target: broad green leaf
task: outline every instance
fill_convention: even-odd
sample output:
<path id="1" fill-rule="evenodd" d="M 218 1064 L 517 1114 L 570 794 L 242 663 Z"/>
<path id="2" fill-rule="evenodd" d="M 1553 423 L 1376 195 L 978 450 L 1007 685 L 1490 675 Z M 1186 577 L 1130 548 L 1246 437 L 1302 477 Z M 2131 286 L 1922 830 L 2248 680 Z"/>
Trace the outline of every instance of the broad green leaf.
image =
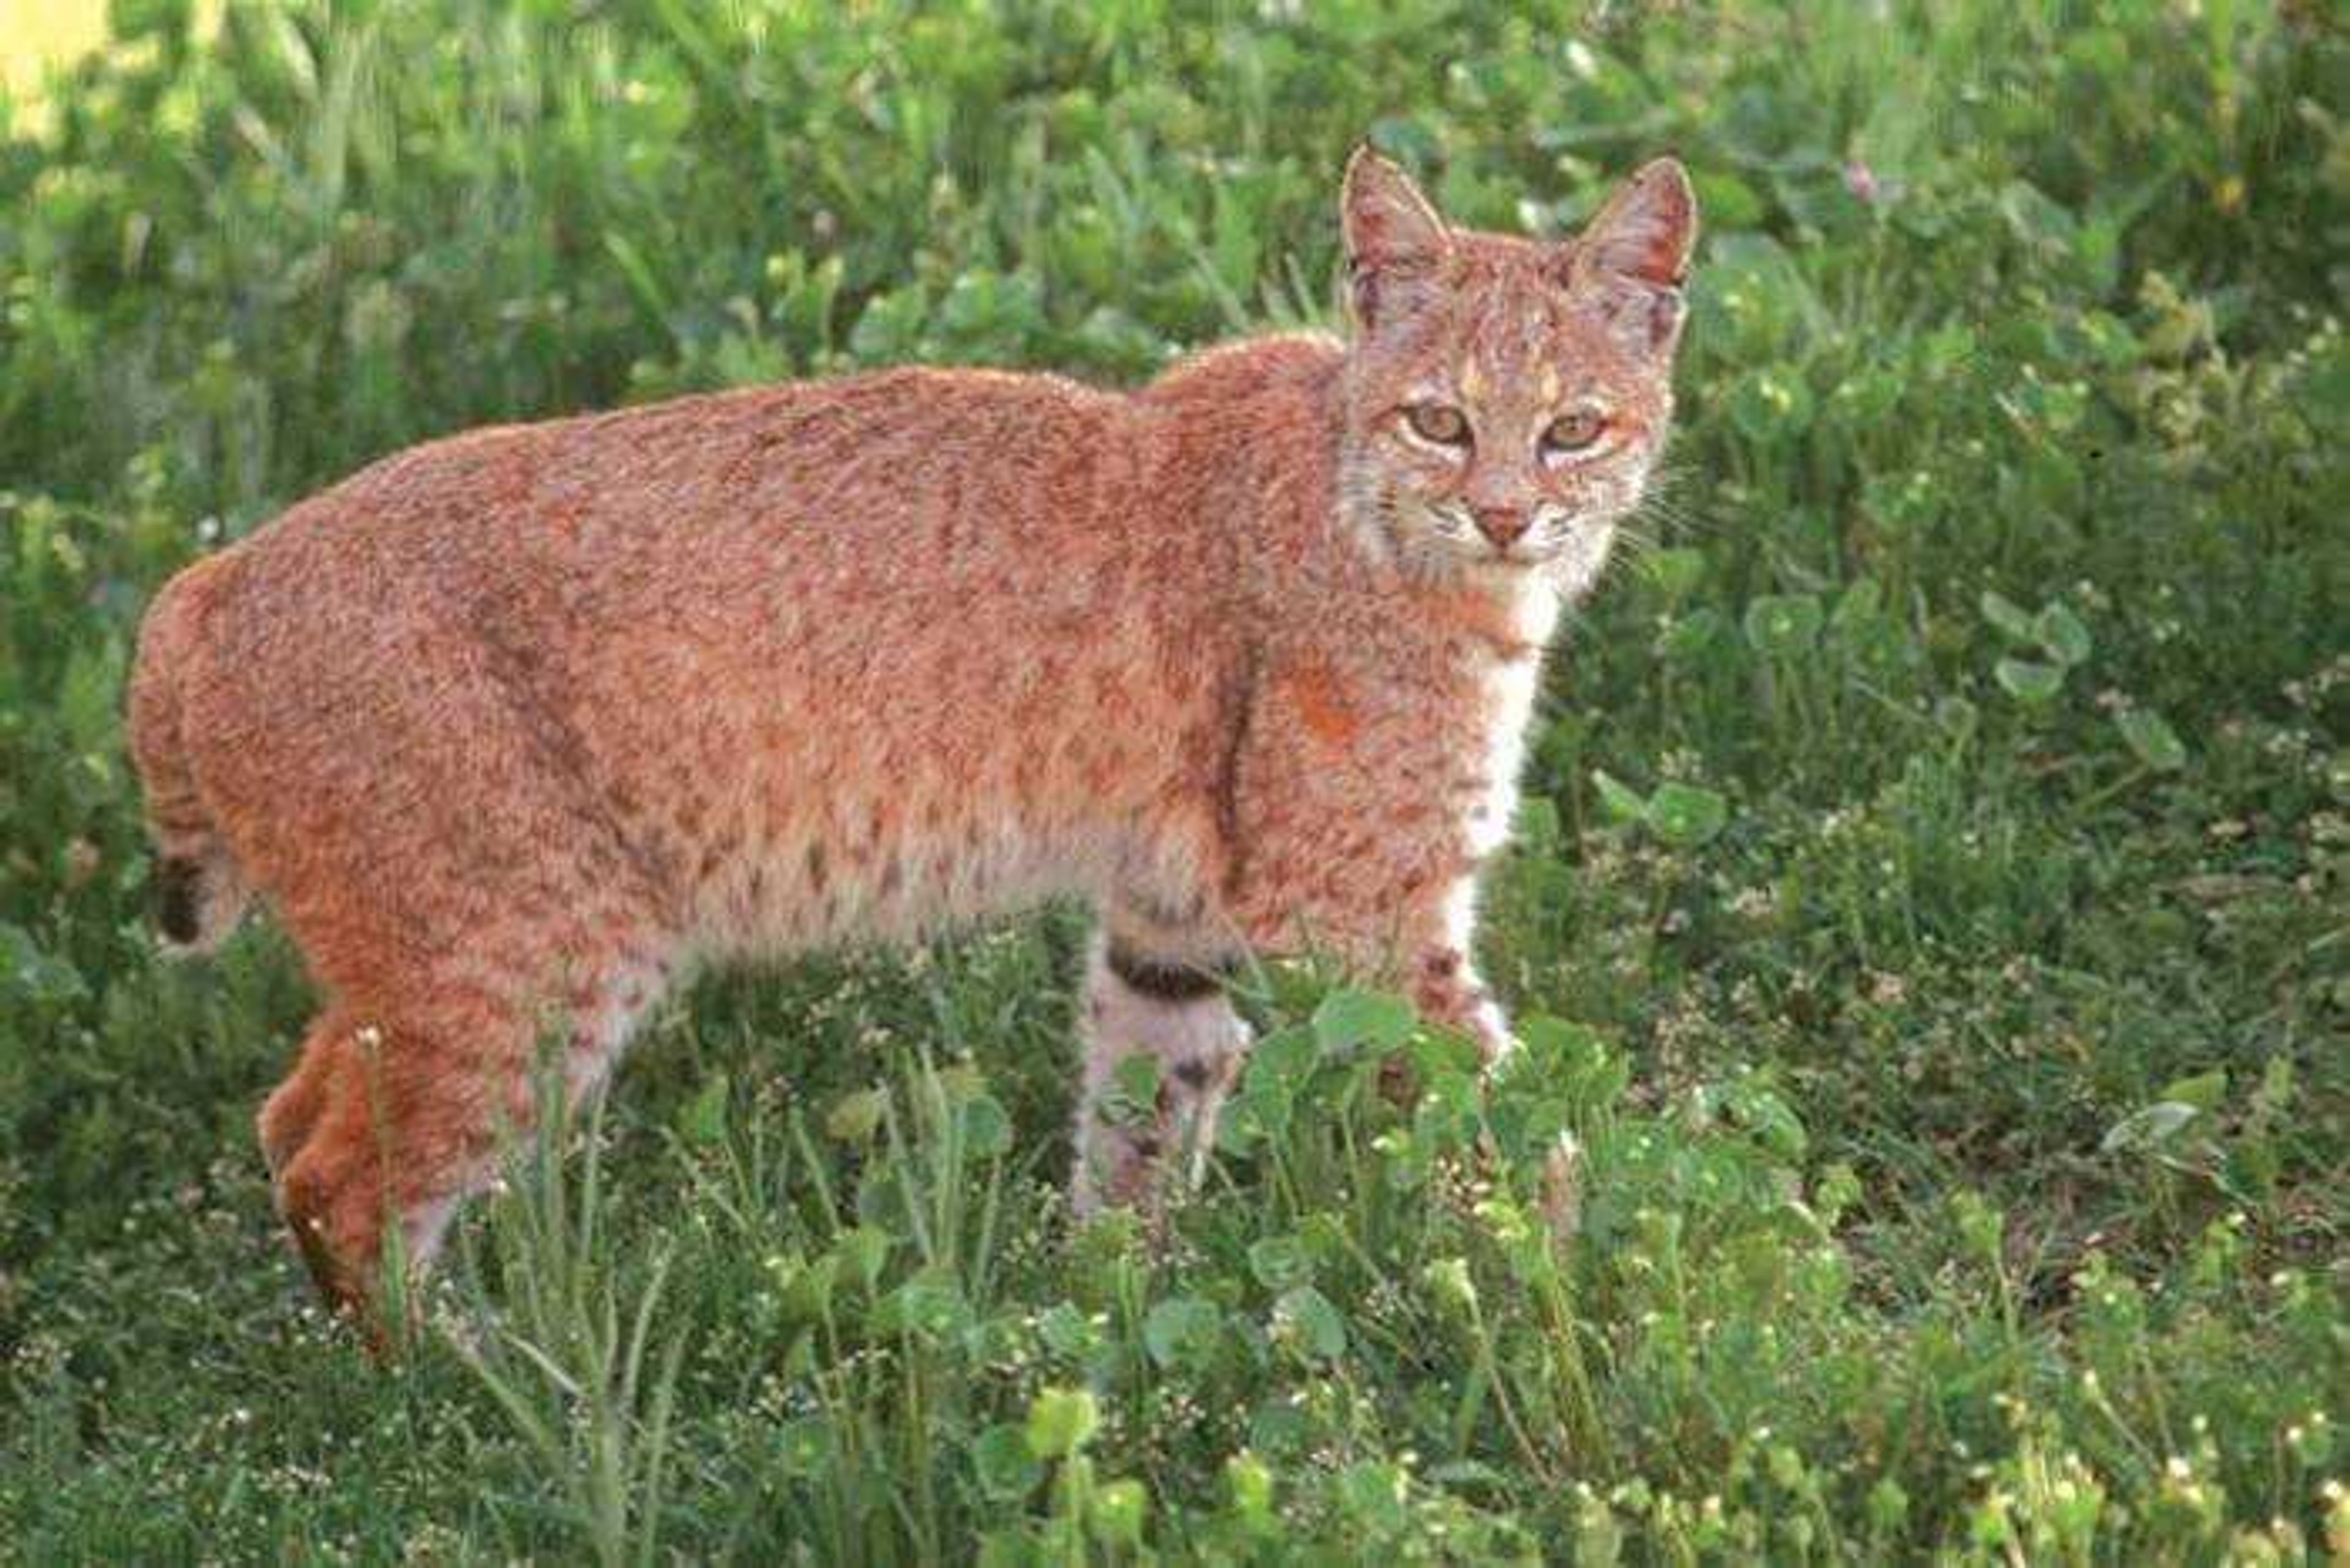
<path id="1" fill-rule="evenodd" d="M 1217 1123 L 1216 1144 L 1231 1154 L 1245 1152 L 1253 1143 L 1275 1141 L 1286 1135 L 1294 1116 L 1295 1093 L 1287 1084 L 1274 1081 L 1247 1085 L 1243 1092 L 1228 1101 Z"/>
<path id="2" fill-rule="evenodd" d="M 2076 614 L 2062 602 L 2052 602 L 2045 606 L 2033 621 L 2034 639 L 2054 661 L 2069 669 L 2087 660 L 2093 647 L 2091 633 Z"/>
<path id="3" fill-rule="evenodd" d="M 777 1432 L 775 1449 L 777 1467 L 785 1476 L 805 1478 L 821 1474 L 835 1462 L 835 1438 L 829 1420 L 823 1417 L 806 1417 L 788 1422 Z"/>
<path id="4" fill-rule="evenodd" d="M 1186 1295 L 1169 1298 L 1154 1304 L 1145 1318 L 1144 1345 L 1152 1359 L 1163 1367 L 1202 1367 L 1212 1355 L 1222 1332 L 1222 1314 L 1213 1303 L 1198 1296 Z"/>
<path id="5" fill-rule="evenodd" d="M 1678 662 L 1697 662 L 1725 640 L 1726 619 L 1711 606 L 1699 605 L 1681 614 L 1665 617 L 1656 643 L 1660 657 Z"/>
<path id="6" fill-rule="evenodd" d="M 1796 1113 L 1782 1096 L 1761 1083 L 1743 1081 L 1732 1085 L 1725 1095 L 1725 1106 L 1733 1120 L 1755 1134 L 1774 1154 L 1792 1160 L 1800 1158 L 1808 1147 L 1808 1135 Z"/>
<path id="7" fill-rule="evenodd" d="M 911 357 L 919 351 L 921 330 L 930 307 L 922 286 L 910 283 L 897 291 L 874 295 L 868 302 L 850 335 L 848 347 L 853 357 L 867 364 L 885 364 Z"/>
<path id="8" fill-rule="evenodd" d="M 1643 571 L 1667 603 L 1677 603 L 1693 590 L 1704 575 L 1705 556 L 1699 551 L 1683 547 L 1668 547 L 1656 550 L 1643 558 Z"/>
<path id="9" fill-rule="evenodd" d="M 1332 992 L 1322 1000 L 1313 1017 L 1314 1035 L 1325 1054 L 1335 1054 L 1358 1048 L 1385 1049 L 1402 1044 L 1409 1035 L 1417 1018 L 1410 1004 L 1397 997 L 1377 992 L 1343 990 Z"/>
<path id="10" fill-rule="evenodd" d="M 1106 1120 L 1121 1127 L 1137 1126 L 1151 1118 L 1157 1111 L 1162 1072 L 1159 1058 L 1146 1052 L 1139 1051 L 1118 1061 L 1112 1069 L 1110 1085 L 1097 1109 Z"/>
<path id="11" fill-rule="evenodd" d="M 1751 602 L 1744 615 L 1744 630 L 1751 645 L 1768 657 L 1792 659 L 1809 651 L 1816 641 L 1825 617 L 1820 600 L 1811 594 L 1761 596 Z"/>
<path id="12" fill-rule="evenodd" d="M 1033 1490 L 1045 1473 L 1043 1466 L 1030 1448 L 1025 1428 L 1009 1422 L 994 1425 L 984 1430 L 972 1446 L 973 1471 L 983 1494 L 998 1502 L 1016 1502 Z"/>
<path id="13" fill-rule="evenodd" d="M 1105 1546 L 1128 1552 L 1140 1549 L 1148 1508 L 1148 1493 L 1139 1480 L 1123 1479 L 1103 1483 L 1093 1494 L 1088 1523 L 1096 1540 Z"/>
<path id="14" fill-rule="evenodd" d="M 1679 783 L 1668 783 L 1659 786 L 1648 803 L 1647 820 L 1659 839 L 1677 847 L 1693 847 L 1710 841 L 1721 832 L 1729 818 L 1726 800 L 1714 791 Z"/>
<path id="15" fill-rule="evenodd" d="M 1861 503 L 1864 511 L 1888 532 L 1897 535 L 1914 532 L 1931 521 L 1944 498 L 1931 473 L 1912 470 L 1873 473 L 1863 484 Z"/>
<path id="16" fill-rule="evenodd" d="M 1815 401 L 1804 375 L 1791 367 L 1774 366 L 1750 373 L 1734 383 L 1725 401 L 1731 421 L 1741 433 L 1759 443 L 1790 441 L 1803 433 L 1811 424 Z"/>
<path id="17" fill-rule="evenodd" d="M 1090 1318 L 1073 1303 L 1062 1301 L 1046 1309 L 1037 1319 L 1038 1331 L 1047 1348 L 1055 1355 L 1075 1361 L 1082 1361 L 1095 1355 L 1102 1346 L 1102 1334 Z"/>
<path id="18" fill-rule="evenodd" d="M 37 1004 L 59 1006 L 88 995 L 88 987 L 78 971 L 70 962 L 46 952 L 27 931 L 15 924 L 0 922 L 0 977 L 5 980 L 8 992 Z"/>
<path id="19" fill-rule="evenodd" d="M 882 1124 L 889 1102 L 888 1092 L 878 1087 L 848 1093 L 835 1103 L 826 1116 L 825 1127 L 827 1135 L 838 1141 L 849 1143 L 863 1143 L 870 1140 Z"/>
<path id="20" fill-rule="evenodd" d="M 2018 643 L 2035 644 L 2039 640 L 2033 616 L 2022 607 L 1994 590 L 1985 589 L 1979 597 L 1979 604 L 1984 618 L 2000 632 Z"/>
<path id="21" fill-rule="evenodd" d="M 1273 1088 L 1291 1090 L 1309 1077 L 1322 1054 L 1316 1028 L 1307 1025 L 1290 1025 L 1269 1032 L 1248 1054 L 1243 1070 L 1243 1081 L 1248 1089 Z"/>
<path id="22" fill-rule="evenodd" d="M 955 1286 L 935 1280 L 916 1279 L 899 1287 L 881 1301 L 874 1316 L 875 1325 L 886 1331 L 896 1331 L 936 1345 L 970 1324 L 972 1314 L 967 1303 Z"/>
<path id="23" fill-rule="evenodd" d="M 829 1251 L 811 1261 L 803 1261 L 796 1255 L 770 1261 L 770 1271 L 776 1278 L 781 1308 L 786 1319 L 795 1323 L 814 1323 L 821 1320 L 830 1309 L 834 1291 L 842 1265 L 842 1257 Z"/>
<path id="24" fill-rule="evenodd" d="M 679 1133 L 692 1147 L 709 1148 L 723 1143 L 726 1136 L 729 1076 L 723 1069 L 712 1075 L 681 1110 L 679 1118 Z"/>
<path id="25" fill-rule="evenodd" d="M 1611 817 L 1620 822 L 1634 823 L 1646 819 L 1648 803 L 1642 796 L 1602 770 L 1593 769 L 1590 776 L 1604 808 Z"/>
<path id="26" fill-rule="evenodd" d="M 974 1160 L 1001 1157 L 1011 1148 L 1013 1130 L 1010 1116 L 1002 1105 L 991 1095 L 981 1093 L 961 1105 L 956 1111 L 964 1157 Z"/>
<path id="27" fill-rule="evenodd" d="M 2110 1127 L 2099 1144 L 2103 1152 L 2111 1153 L 2153 1148 L 2168 1141 L 2204 1113 L 2197 1106 L 2180 1101 L 2160 1100 L 2137 1110 Z"/>
<path id="28" fill-rule="evenodd" d="M 1862 576 L 1852 582 L 1838 600 L 1830 617 L 1830 627 L 1837 640 L 1848 646 L 1856 645 L 1871 635 L 1882 611 L 1883 591 L 1881 585 L 1873 577 Z"/>
<path id="29" fill-rule="evenodd" d="M 1311 1277 L 1312 1257 L 1302 1240 L 1293 1235 L 1265 1237 L 1251 1244 L 1247 1255 L 1251 1274 L 1267 1289 L 1281 1293 L 1304 1283 Z"/>
<path id="30" fill-rule="evenodd" d="M 1224 1474 L 1234 1512 L 1253 1526 L 1273 1526 L 1274 1479 L 1272 1469 L 1254 1454 L 1244 1449 L 1225 1460 Z"/>
<path id="31" fill-rule="evenodd" d="M 2126 708 L 2116 711 L 2116 721 L 2127 745 L 2144 765 L 2158 772 L 2177 772 L 2184 767 L 2188 757 L 2182 741 L 2160 714 L 2147 708 Z"/>
<path id="32" fill-rule="evenodd" d="M 2224 1096 L 2228 1080 L 2225 1069 L 2213 1069 L 2207 1072 L 2177 1080 L 2163 1088 L 2158 1096 L 2160 1100 L 2189 1105 L 2200 1111 L 2214 1110 Z"/>
<path id="33" fill-rule="evenodd" d="M 1339 1493 L 1345 1511 L 1357 1528 L 1375 1535 L 1383 1535 L 1400 1529 L 1405 1520 L 1409 1480 L 1400 1465 L 1366 1460 L 1349 1466 L 1340 1478 Z"/>
<path id="34" fill-rule="evenodd" d="M 1030 1453 L 1042 1459 L 1062 1459 L 1081 1450 L 1090 1440 L 1099 1427 L 1098 1408 L 1091 1393 L 1084 1389 L 1052 1387 L 1040 1392 L 1032 1402 L 1024 1428 Z"/>
<path id="35" fill-rule="evenodd" d="M 1332 1361 L 1344 1354 L 1348 1341 L 1343 1318 L 1327 1298 L 1311 1285 L 1301 1285 L 1284 1293 L 1275 1303 L 1271 1326 L 1274 1339 L 1293 1345 L 1310 1357 Z"/>
<path id="36" fill-rule="evenodd" d="M 2062 688 L 2064 672 L 2062 667 L 2015 659 L 2002 659 L 1996 664 L 1995 672 L 1999 684 L 2014 698 L 2029 705 L 2039 705 L 2053 700 Z"/>
<path id="37" fill-rule="evenodd" d="M 886 1230 L 866 1223 L 844 1232 L 834 1245 L 868 1293 L 874 1289 L 896 1243 L 895 1240 Z"/>

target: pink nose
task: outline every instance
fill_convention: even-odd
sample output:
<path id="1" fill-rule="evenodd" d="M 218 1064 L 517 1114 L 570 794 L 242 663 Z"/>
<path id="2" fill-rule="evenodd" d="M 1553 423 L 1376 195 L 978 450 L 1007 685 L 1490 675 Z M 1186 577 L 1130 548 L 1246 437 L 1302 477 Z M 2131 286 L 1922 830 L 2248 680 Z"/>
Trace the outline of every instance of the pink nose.
<path id="1" fill-rule="evenodd" d="M 1496 548 L 1505 550 L 1525 534 L 1530 524 L 1530 513 L 1525 509 L 1503 506 L 1473 508 L 1472 515 L 1479 530 Z"/>

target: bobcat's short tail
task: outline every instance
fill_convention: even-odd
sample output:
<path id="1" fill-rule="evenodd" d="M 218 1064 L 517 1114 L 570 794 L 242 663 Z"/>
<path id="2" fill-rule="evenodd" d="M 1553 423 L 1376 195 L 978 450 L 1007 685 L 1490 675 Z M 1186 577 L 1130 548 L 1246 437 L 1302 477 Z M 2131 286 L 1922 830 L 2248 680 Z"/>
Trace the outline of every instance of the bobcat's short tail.
<path id="1" fill-rule="evenodd" d="M 212 950 L 233 931 L 250 900 L 249 890 L 199 791 L 186 749 L 182 711 L 182 682 L 196 652 L 206 578 L 214 565 L 208 560 L 190 566 L 168 582 L 149 607 L 141 627 L 127 707 L 130 751 L 142 781 L 148 826 L 156 853 L 151 885 L 153 922 L 166 955 L 183 956 Z"/>

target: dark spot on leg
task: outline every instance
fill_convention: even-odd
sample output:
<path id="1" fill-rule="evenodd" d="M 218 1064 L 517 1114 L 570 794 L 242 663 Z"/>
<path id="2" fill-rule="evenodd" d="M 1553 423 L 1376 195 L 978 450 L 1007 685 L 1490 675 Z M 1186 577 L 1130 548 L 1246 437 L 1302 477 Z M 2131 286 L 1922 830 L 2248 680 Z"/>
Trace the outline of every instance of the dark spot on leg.
<path id="1" fill-rule="evenodd" d="M 1205 967 L 1186 963 L 1171 963 L 1151 959 L 1115 941 L 1109 946 L 1107 960 L 1110 971 L 1131 990 L 1158 1001 L 1175 1002 L 1191 1001 L 1220 993 L 1230 965 L 1221 963 Z"/>
<path id="2" fill-rule="evenodd" d="M 1163 1140 L 1156 1134 L 1140 1134 L 1132 1138 L 1129 1146 L 1133 1153 L 1140 1158 L 1148 1160 L 1159 1158 L 1163 1148 Z"/>
<path id="3" fill-rule="evenodd" d="M 1173 1069 L 1173 1075 L 1181 1084 L 1195 1092 L 1204 1091 L 1210 1084 L 1212 1075 L 1211 1065 L 1205 1059 L 1194 1058 L 1179 1063 Z"/>
<path id="4" fill-rule="evenodd" d="M 811 887 L 821 893 L 827 886 L 828 875 L 826 853 L 822 842 L 810 842 L 806 853 L 806 869 Z"/>
<path id="5" fill-rule="evenodd" d="M 184 944 L 195 941 L 201 931 L 202 865 L 193 859 L 166 858 L 157 865 L 152 877 L 153 919 L 160 931 L 171 940 Z"/>

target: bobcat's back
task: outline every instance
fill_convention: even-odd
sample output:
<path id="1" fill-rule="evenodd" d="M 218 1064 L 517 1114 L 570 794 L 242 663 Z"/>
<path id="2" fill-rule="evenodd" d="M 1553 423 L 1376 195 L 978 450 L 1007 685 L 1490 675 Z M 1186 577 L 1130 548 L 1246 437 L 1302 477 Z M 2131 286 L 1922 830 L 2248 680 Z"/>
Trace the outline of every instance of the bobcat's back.
<path id="1" fill-rule="evenodd" d="M 172 662 L 187 759 L 225 844 L 299 923 L 376 924 L 347 904 L 363 896 L 401 929 L 463 931 L 508 878 L 551 901 L 619 881 L 685 940 L 717 950 L 789 948 L 857 933 L 892 934 L 1106 881 L 1148 843 L 1180 861 L 1210 854 L 1191 737 L 1213 723 L 1215 538 L 1161 525 L 1151 486 L 1149 421 L 1130 401 L 1047 378 L 903 370 L 844 381 L 705 397 L 613 415 L 477 431 L 390 457 L 200 566 L 208 611 L 199 646 L 152 649 L 147 663 Z M 1148 870 L 1184 898 L 1192 867 Z"/>

